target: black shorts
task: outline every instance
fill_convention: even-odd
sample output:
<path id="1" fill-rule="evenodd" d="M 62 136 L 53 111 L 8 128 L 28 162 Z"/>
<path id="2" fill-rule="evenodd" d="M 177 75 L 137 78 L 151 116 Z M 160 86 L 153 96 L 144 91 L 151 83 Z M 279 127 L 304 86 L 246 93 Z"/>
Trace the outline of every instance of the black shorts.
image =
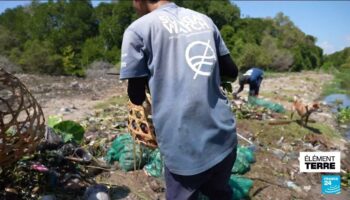
<path id="1" fill-rule="evenodd" d="M 232 189 L 229 184 L 229 180 L 231 175 L 231 171 L 236 157 L 236 148 L 225 159 L 213 167 L 204 172 L 196 175 L 188 176 L 183 176 L 171 173 L 165 165 L 166 196 L 166 200 L 197 200 L 198 198 L 199 192 L 201 192 L 212 200 L 214 199 L 223 200 L 231 200 L 233 193 Z"/>

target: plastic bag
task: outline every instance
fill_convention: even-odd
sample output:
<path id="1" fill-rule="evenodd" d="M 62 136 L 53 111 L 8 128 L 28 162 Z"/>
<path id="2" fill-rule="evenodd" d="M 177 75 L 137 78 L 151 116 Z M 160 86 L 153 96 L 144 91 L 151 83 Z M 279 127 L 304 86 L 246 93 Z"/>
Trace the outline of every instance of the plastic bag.
<path id="1" fill-rule="evenodd" d="M 153 151 L 152 152 L 149 159 L 148 163 L 145 165 L 144 169 L 147 174 L 154 177 L 160 177 L 163 175 L 164 171 L 164 167 L 163 160 L 161 154 L 159 150 L 159 148 L 158 148 Z"/>
<path id="2" fill-rule="evenodd" d="M 256 98 L 258 97 L 249 96 L 248 99 L 248 103 L 252 105 L 259 106 L 263 107 L 275 112 L 280 113 L 284 113 L 285 111 L 284 107 L 282 105 L 275 103 L 262 99 Z"/>
<path id="3" fill-rule="evenodd" d="M 250 164 L 255 162 L 255 157 L 254 152 L 250 149 L 246 147 L 240 146 L 238 146 L 237 151 L 236 160 L 232 169 L 232 173 L 237 174 L 244 174 L 250 170 Z"/>
<path id="4" fill-rule="evenodd" d="M 148 160 L 151 150 L 143 145 L 142 145 L 135 143 L 132 137 L 129 133 L 125 133 L 127 134 L 122 134 L 115 139 L 107 153 L 106 159 L 108 163 L 112 164 L 116 161 L 117 161 L 121 169 L 125 171 L 140 169 L 145 165 Z"/>

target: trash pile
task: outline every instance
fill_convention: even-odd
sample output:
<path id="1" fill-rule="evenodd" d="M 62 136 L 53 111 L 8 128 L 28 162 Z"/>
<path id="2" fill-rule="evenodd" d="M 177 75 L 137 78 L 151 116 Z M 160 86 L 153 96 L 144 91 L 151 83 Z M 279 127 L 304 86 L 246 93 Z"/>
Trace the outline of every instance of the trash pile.
<path id="1" fill-rule="evenodd" d="M 136 170 L 143 169 L 147 175 L 155 177 L 162 177 L 164 170 L 164 163 L 162 157 L 158 148 L 154 149 L 145 146 L 145 145 L 136 143 L 132 137 L 129 133 L 125 133 L 118 136 L 113 142 L 109 150 L 108 151 L 106 159 L 109 164 L 114 164 L 116 161 L 118 165 L 123 171 L 131 171 Z M 240 199 L 249 197 L 249 192 L 253 184 L 253 181 L 249 179 L 242 176 L 250 170 L 250 165 L 254 163 L 255 161 L 254 153 L 252 149 L 248 147 L 239 146 L 237 149 L 236 161 L 232 169 L 232 175 L 230 179 L 230 184 L 234 192 L 234 199 Z M 206 199 L 203 195 L 201 198 L 204 200 Z"/>
<path id="2" fill-rule="evenodd" d="M 235 113 L 237 119 L 249 119 L 262 120 L 273 119 L 278 118 L 280 114 L 285 112 L 285 111 L 282 105 L 261 99 L 259 99 L 254 97 L 250 97 L 249 96 L 248 101 L 241 99 L 236 99 L 232 101 L 232 109 L 233 113 Z"/>
<path id="3" fill-rule="evenodd" d="M 268 109 L 274 112 L 280 113 L 284 113 L 285 111 L 284 107 L 281 105 L 280 104 L 269 101 L 259 98 L 251 96 L 249 96 L 248 99 L 248 103 L 252 105 L 260 106 L 264 108 Z"/>
<path id="4" fill-rule="evenodd" d="M 142 144 L 136 143 L 132 137 L 129 133 L 125 133 L 118 136 L 113 142 L 109 150 L 108 150 L 106 159 L 109 164 L 112 164 L 117 161 L 120 168 L 124 171 L 129 171 L 143 169 L 146 173 L 148 175 L 155 177 L 161 177 L 163 174 L 163 162 L 162 157 L 158 148 L 154 149 L 148 147 Z"/>
<path id="5" fill-rule="evenodd" d="M 54 193 L 57 195 L 63 195 L 67 194 L 82 195 L 87 185 L 94 184 L 92 171 L 83 166 L 93 163 L 93 158 L 90 153 L 79 146 L 82 144 L 85 130 L 80 124 L 73 121 L 62 121 L 60 118 L 54 117 L 48 120 L 48 125 L 46 128 L 45 137 L 39 145 L 37 151 L 31 155 L 25 156 L 16 163 L 9 167 L 4 169 L 1 173 L 0 187 L 0 199 L 37 199 L 42 195 L 48 193 Z"/>

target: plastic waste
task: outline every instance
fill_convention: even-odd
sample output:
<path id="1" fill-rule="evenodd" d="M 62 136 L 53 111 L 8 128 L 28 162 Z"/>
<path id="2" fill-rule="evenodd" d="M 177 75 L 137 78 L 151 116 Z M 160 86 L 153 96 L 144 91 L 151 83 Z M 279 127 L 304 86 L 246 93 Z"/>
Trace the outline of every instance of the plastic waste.
<path id="1" fill-rule="evenodd" d="M 115 139 L 107 153 L 106 159 L 108 163 L 113 164 L 116 160 L 122 170 L 127 171 L 138 169 L 142 169 L 142 168 L 146 163 L 148 160 L 151 150 L 143 145 L 135 143 L 132 137 L 129 133 L 125 133 L 127 134 L 122 134 Z"/>
<path id="2" fill-rule="evenodd" d="M 284 107 L 281 105 L 280 104 L 271 102 L 266 100 L 251 96 L 249 96 L 248 99 L 248 103 L 252 105 L 259 106 L 263 107 L 275 112 L 280 113 L 284 113 L 285 111 Z"/>
<path id="3" fill-rule="evenodd" d="M 161 177 L 164 173 L 164 167 L 163 160 L 161 154 L 159 150 L 159 148 L 153 150 L 151 154 L 148 162 L 144 167 L 144 171 L 145 171 L 147 175 L 155 177 Z"/>
<path id="4" fill-rule="evenodd" d="M 255 155 L 253 151 L 248 147 L 238 146 L 237 150 L 236 159 L 236 160 L 232 169 L 232 172 L 235 174 L 243 174 L 249 171 L 250 169 L 250 165 L 255 162 Z"/>

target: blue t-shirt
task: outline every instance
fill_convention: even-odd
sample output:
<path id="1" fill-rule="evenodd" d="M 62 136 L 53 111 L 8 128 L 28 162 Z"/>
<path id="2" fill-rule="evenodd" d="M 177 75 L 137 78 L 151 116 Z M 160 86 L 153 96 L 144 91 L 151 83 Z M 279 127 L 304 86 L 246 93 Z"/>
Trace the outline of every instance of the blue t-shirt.
<path id="1" fill-rule="evenodd" d="M 200 173 L 212 167 L 224 159 L 235 147 L 237 143 L 236 132 L 236 124 L 227 99 L 221 91 L 218 61 L 218 57 L 229 53 L 219 31 L 210 18 L 197 12 L 180 7 L 173 3 L 169 3 L 140 18 L 130 25 L 124 33 L 121 57 L 121 79 L 140 77 L 147 77 L 152 98 L 152 115 L 159 148 L 164 157 L 165 164 L 172 173 L 183 175 L 192 175 Z"/>
<path id="2" fill-rule="evenodd" d="M 262 70 L 258 68 L 253 68 L 249 69 L 246 73 L 242 74 L 245 76 L 249 76 L 249 81 L 250 83 L 254 82 L 258 82 L 259 80 L 263 78 L 263 70 Z"/>

